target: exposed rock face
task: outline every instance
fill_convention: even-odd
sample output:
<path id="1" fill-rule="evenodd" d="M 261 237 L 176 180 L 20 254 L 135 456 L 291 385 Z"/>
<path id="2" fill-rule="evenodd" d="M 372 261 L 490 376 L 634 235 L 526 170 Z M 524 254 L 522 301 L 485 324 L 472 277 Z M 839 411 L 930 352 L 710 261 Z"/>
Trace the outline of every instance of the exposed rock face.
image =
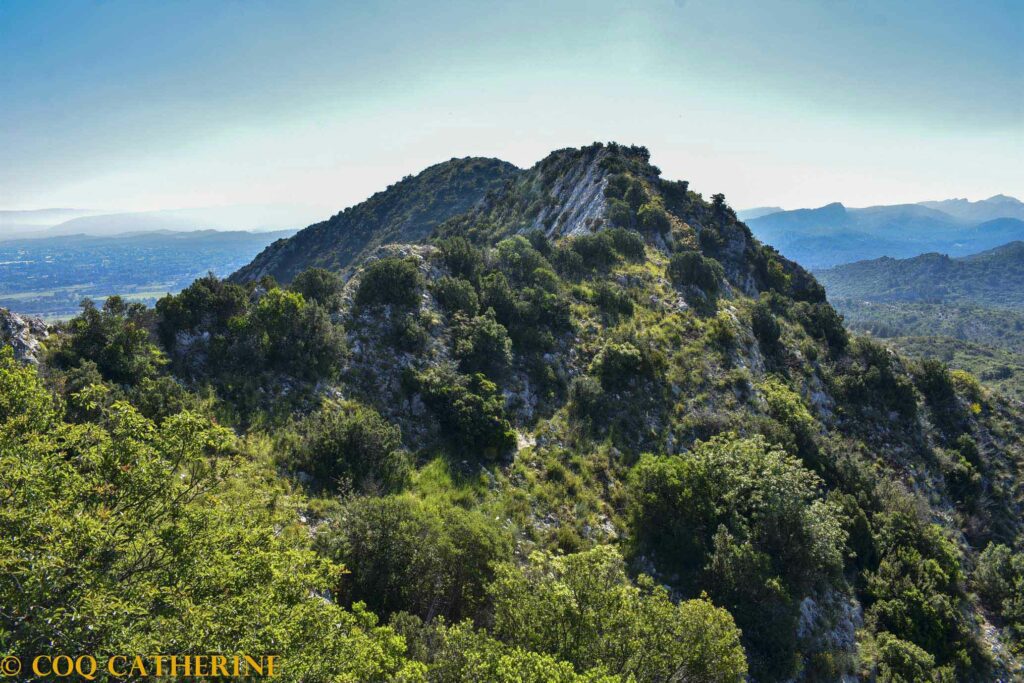
<path id="1" fill-rule="evenodd" d="M 38 364 L 43 350 L 41 340 L 48 336 L 47 326 L 41 319 L 17 314 L 5 309 L 0 308 L 0 343 L 13 347 L 15 358 L 21 362 L 33 364 Z"/>
<path id="2" fill-rule="evenodd" d="M 588 233 L 603 223 L 607 207 L 604 191 L 607 181 L 607 171 L 601 167 L 601 162 L 607 155 L 607 150 L 602 148 L 589 159 L 585 158 L 573 166 L 560 177 L 550 192 L 550 197 L 555 200 L 553 204 L 544 207 L 534 220 L 531 229 L 543 229 L 550 238 Z"/>

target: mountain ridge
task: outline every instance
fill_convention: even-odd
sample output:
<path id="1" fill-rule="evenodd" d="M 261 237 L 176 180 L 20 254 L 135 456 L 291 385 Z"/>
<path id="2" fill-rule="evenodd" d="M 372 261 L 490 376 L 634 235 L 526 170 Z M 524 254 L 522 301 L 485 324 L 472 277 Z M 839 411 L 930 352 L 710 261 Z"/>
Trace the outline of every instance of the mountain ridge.
<path id="1" fill-rule="evenodd" d="M 436 225 L 455 214 L 467 210 L 521 171 L 508 162 L 480 157 L 465 157 L 432 165 L 414 176 L 408 176 L 367 199 L 336 214 L 329 219 L 309 226 L 289 240 L 280 240 L 270 245 L 249 264 L 232 275 L 232 281 L 251 281 L 269 275 L 282 282 L 288 282 L 302 270 L 314 265 L 342 271 L 353 261 L 381 244 L 398 241 L 415 241 L 428 235 Z"/>
<path id="2" fill-rule="evenodd" d="M 777 212 L 748 219 L 748 225 L 759 239 L 773 245 L 783 253 L 815 270 L 884 256 L 907 258 L 933 251 L 964 255 L 1017 239 L 1024 239 L 1024 212 L 1016 211 L 1017 199 L 1007 198 L 1006 202 L 984 203 L 989 201 L 970 203 L 971 211 L 961 211 L 955 215 L 942 210 L 943 202 L 931 202 L 850 208 L 837 201 L 817 208 Z"/>
<path id="3" fill-rule="evenodd" d="M 832 298 L 879 302 L 968 303 L 1000 308 L 1024 308 L 1024 241 L 1015 241 L 978 253 L 954 258 L 944 253 L 930 252 L 907 259 L 883 258 L 856 262 L 814 272 Z"/>

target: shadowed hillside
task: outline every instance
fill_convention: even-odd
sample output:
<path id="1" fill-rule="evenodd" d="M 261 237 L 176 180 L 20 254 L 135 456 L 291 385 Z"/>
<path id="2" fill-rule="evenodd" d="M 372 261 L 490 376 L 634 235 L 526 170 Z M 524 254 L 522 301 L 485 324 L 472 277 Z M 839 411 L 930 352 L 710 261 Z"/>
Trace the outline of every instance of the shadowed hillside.
<path id="1" fill-rule="evenodd" d="M 440 223 L 452 216 L 469 210 L 489 193 L 499 189 L 520 171 L 512 165 L 495 159 L 466 158 L 452 160 L 432 166 L 415 176 L 409 176 L 363 202 L 345 210 L 326 221 L 308 227 L 292 238 L 274 242 L 250 264 L 233 275 L 232 279 L 239 282 L 252 281 L 268 275 L 282 282 L 289 282 L 302 270 L 313 266 L 342 270 L 380 244 L 420 240 L 426 236 Z"/>

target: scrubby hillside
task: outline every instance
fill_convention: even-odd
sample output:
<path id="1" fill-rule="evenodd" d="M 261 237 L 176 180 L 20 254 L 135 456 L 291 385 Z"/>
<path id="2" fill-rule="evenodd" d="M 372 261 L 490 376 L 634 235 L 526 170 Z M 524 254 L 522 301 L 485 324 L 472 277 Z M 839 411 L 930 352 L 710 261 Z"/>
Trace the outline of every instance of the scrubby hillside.
<path id="1" fill-rule="evenodd" d="M 408 176 L 385 190 L 321 223 L 310 226 L 292 237 L 274 242 L 230 279 L 237 282 L 254 281 L 268 275 L 281 282 L 289 282 L 301 271 L 311 267 L 343 270 L 372 248 L 385 243 L 418 241 L 428 235 L 436 225 L 454 215 L 467 211 L 488 194 L 500 188 L 520 171 L 514 165 L 495 159 L 466 158 L 450 160 L 430 167 L 415 176 Z"/>
<path id="2" fill-rule="evenodd" d="M 52 425 L 100 444 L 100 457 L 60 465 L 83 489 L 99 491 L 76 508 L 95 536 L 32 522 L 50 496 L 74 508 L 51 479 L 19 494 L 15 530 L 0 559 L 24 574 L 41 547 L 90 559 L 74 578 L 85 589 L 22 594 L 16 581 L 0 576 L 2 629 L 13 646 L 35 641 L 40 619 L 76 617 L 58 643 L 64 650 L 123 647 L 127 635 L 145 633 L 150 647 L 195 643 L 230 578 L 264 601 L 281 637 L 241 615 L 232 624 L 248 643 L 280 652 L 290 680 L 685 681 L 797 680 L 988 681 L 1021 675 L 1016 658 L 1024 631 L 1024 556 L 1019 551 L 1023 418 L 974 379 L 933 362 L 913 363 L 866 339 L 850 337 L 813 276 L 755 240 L 719 194 L 706 201 L 683 181 L 663 180 L 643 148 L 597 145 L 555 153 L 417 243 L 373 247 L 347 281 L 326 270 L 306 270 L 285 287 L 205 278 L 149 311 L 114 301 L 69 323 L 51 352 L 47 379 L 55 404 L 27 371 L 0 364 L 0 375 L 40 417 L 27 426 L 1 401 L 2 437 L 25 446 L 2 456 L 28 472 L 32 439 L 45 441 Z M 105 498 L 144 476 L 131 467 L 133 449 L 146 449 L 145 472 L 183 472 L 182 485 L 215 465 L 224 482 L 207 481 L 188 503 L 188 526 L 159 517 L 170 528 L 151 539 L 163 556 L 197 568 L 210 538 L 263 549 L 249 565 L 232 553 L 216 553 L 210 571 L 144 572 L 127 615 L 90 611 L 93 584 L 109 586 L 137 563 L 117 542 L 126 527 Z M 161 585 L 197 605 L 186 614 L 160 601 Z M 129 497 L 118 509 L 132 521 L 152 510 Z M 236 438 L 210 425 L 209 417 L 236 427 Z M 181 466 L 171 454 L 184 446 L 192 459 Z M 234 515 L 224 501 L 246 502 Z"/>
<path id="3" fill-rule="evenodd" d="M 981 253 L 959 258 L 934 253 L 903 260 L 888 258 L 857 262 L 818 272 L 817 276 L 826 287 L 831 299 L 852 299 L 857 301 L 968 304 L 1002 308 L 1024 308 L 1024 242 L 1017 241 Z"/>
<path id="4" fill-rule="evenodd" d="M 843 316 L 851 330 L 891 340 L 891 344 L 909 356 L 938 358 L 956 368 L 972 372 L 985 384 L 1019 400 L 1024 392 L 1024 243 L 1012 242 L 1001 247 L 967 257 L 953 258 L 939 254 L 928 254 L 905 260 L 886 258 L 850 264 L 819 272 L 818 276 L 827 289 L 830 301 Z"/>

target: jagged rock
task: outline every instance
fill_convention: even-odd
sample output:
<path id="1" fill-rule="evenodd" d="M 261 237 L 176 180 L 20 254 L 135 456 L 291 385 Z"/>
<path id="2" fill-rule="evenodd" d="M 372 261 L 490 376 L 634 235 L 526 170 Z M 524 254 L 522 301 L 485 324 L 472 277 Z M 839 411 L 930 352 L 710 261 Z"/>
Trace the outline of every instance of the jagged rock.
<path id="1" fill-rule="evenodd" d="M 48 337 L 48 329 L 46 323 L 40 318 L 25 316 L 0 308 L 0 343 L 9 345 L 13 348 L 15 358 L 21 362 L 36 365 L 40 362 L 43 349 L 41 341 Z"/>
<path id="2" fill-rule="evenodd" d="M 590 158 L 573 166 L 570 170 L 561 176 L 550 193 L 553 203 L 544 207 L 533 221 L 530 230 L 544 230 L 549 237 L 569 236 L 588 233 L 603 223 L 607 207 L 604 192 L 607 182 L 607 172 L 600 164 L 608 156 L 608 149 L 602 148 Z"/>

